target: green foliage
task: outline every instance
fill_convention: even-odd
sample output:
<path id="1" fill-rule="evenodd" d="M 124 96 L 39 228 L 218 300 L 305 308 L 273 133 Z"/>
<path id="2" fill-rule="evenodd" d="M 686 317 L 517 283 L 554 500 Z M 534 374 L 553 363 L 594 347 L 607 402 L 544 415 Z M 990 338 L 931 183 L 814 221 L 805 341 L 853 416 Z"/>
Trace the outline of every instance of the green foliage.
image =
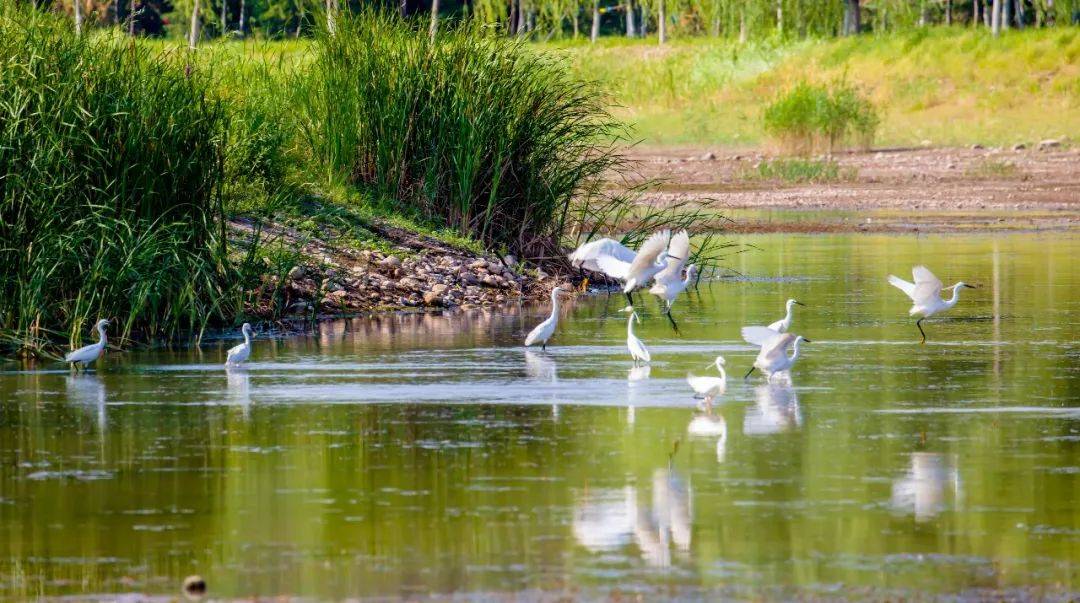
<path id="1" fill-rule="evenodd" d="M 527 258 L 555 251 L 573 203 L 586 203 L 601 194 L 600 177 L 621 162 L 612 149 L 620 128 L 605 111 L 604 98 L 594 87 L 571 78 L 558 60 L 531 52 L 521 42 L 484 34 L 475 24 L 443 29 L 433 41 L 415 24 L 371 11 L 340 17 L 334 34 L 320 34 L 311 67 L 298 75 L 294 84 L 304 141 L 329 182 L 343 180 L 390 204 L 395 211 L 441 223 L 492 248 L 504 248 Z"/>
<path id="2" fill-rule="evenodd" d="M 983 178 L 1004 178 L 1019 176 L 1020 171 L 1015 164 L 1005 161 L 987 158 L 988 159 L 982 159 L 965 170 L 966 175 Z"/>
<path id="3" fill-rule="evenodd" d="M 843 168 L 833 159 L 777 158 L 760 162 L 754 170 L 744 175 L 749 179 L 768 180 L 778 180 L 789 183 L 825 183 L 854 180 L 856 176 L 855 168 Z"/>
<path id="4" fill-rule="evenodd" d="M 763 122 L 765 132 L 779 142 L 783 149 L 797 153 L 809 153 L 822 148 L 830 152 L 846 142 L 865 147 L 870 145 L 880 120 L 873 105 L 848 84 L 837 84 L 833 86 L 814 85 L 803 82 L 778 96 L 764 111 Z"/>

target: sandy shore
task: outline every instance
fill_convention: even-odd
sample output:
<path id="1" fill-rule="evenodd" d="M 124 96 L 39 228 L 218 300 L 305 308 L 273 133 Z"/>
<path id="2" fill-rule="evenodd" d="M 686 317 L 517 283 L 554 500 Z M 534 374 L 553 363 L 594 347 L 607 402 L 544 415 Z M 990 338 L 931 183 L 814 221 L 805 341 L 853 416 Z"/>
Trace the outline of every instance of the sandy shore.
<path id="1" fill-rule="evenodd" d="M 636 147 L 628 153 L 642 177 L 661 180 L 659 188 L 645 197 L 648 202 L 665 204 L 688 199 L 708 204 L 736 219 L 731 229 L 746 232 L 792 231 L 801 232 L 871 231 L 880 232 L 945 232 L 961 230 L 1080 230 L 1080 149 L 883 149 L 834 155 L 846 179 L 828 184 L 797 184 L 753 178 L 759 163 L 771 157 L 759 151 L 738 151 L 700 147 L 662 148 Z"/>

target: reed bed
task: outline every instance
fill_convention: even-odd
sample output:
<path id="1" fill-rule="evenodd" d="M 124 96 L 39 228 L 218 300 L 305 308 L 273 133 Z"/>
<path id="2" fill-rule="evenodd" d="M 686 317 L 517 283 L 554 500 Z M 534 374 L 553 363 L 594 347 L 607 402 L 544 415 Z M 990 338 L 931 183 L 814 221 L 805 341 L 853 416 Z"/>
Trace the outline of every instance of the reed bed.
<path id="1" fill-rule="evenodd" d="M 320 32 L 311 67 L 296 79 L 303 135 L 316 161 L 329 182 L 343 180 L 400 211 L 443 224 L 490 247 L 532 258 L 556 251 L 573 204 L 589 204 L 602 193 L 601 176 L 619 167 L 622 160 L 615 150 L 622 128 L 606 111 L 606 97 L 594 85 L 569 77 L 561 60 L 529 51 L 522 41 L 488 34 L 472 23 L 445 27 L 432 40 L 421 23 L 407 22 L 393 15 L 364 11 L 339 18 L 334 33 Z"/>
<path id="2" fill-rule="evenodd" d="M 162 57 L 151 55 L 116 36 L 76 37 L 65 22 L 8 4 L 0 9 L 0 261 L 0 330 L 7 347 L 40 350 L 48 339 L 66 338 L 75 342 L 99 316 L 117 318 L 121 335 L 165 336 L 202 327 L 220 315 L 219 302 L 229 281 L 220 198 L 227 117 L 224 105 L 212 97 L 205 79 Z"/>

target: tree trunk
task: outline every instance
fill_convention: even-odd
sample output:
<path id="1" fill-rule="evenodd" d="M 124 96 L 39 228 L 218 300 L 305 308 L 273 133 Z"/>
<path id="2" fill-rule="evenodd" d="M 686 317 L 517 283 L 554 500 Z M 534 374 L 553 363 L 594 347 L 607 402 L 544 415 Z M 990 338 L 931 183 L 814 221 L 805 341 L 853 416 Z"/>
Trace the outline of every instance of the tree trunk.
<path id="1" fill-rule="evenodd" d="M 952 0 L 946 0 L 945 9 L 945 26 L 952 26 Z"/>
<path id="2" fill-rule="evenodd" d="M 1015 15 L 1015 25 L 1018 29 L 1022 29 L 1024 26 L 1025 14 L 1023 1 L 1017 1 L 1014 13 Z"/>
<path id="3" fill-rule="evenodd" d="M 574 39 L 578 39 L 580 32 L 580 26 L 579 22 L 580 14 L 580 7 L 575 7 L 573 14 L 572 24 L 573 28 L 573 35 Z"/>
<path id="4" fill-rule="evenodd" d="M 1001 27 L 1001 0 L 993 0 L 991 11 L 991 27 L 992 35 L 997 36 L 999 35 Z"/>
<path id="5" fill-rule="evenodd" d="M 438 27 L 439 0 L 431 0 L 431 13 L 429 30 L 429 34 L 432 40 L 434 40 L 436 36 Z"/>
<path id="6" fill-rule="evenodd" d="M 990 4 L 991 0 L 983 0 L 983 19 L 985 27 L 989 29 L 992 25 L 992 7 Z"/>
<path id="7" fill-rule="evenodd" d="M 517 16 L 519 8 L 520 0 L 511 0 L 510 5 L 510 12 L 508 20 L 508 35 L 514 35 L 517 30 L 517 24 L 518 18 Z"/>
<path id="8" fill-rule="evenodd" d="M 1012 15 L 1012 4 L 1011 0 L 1002 0 L 1002 10 L 1001 25 L 1002 29 L 1007 30 L 1010 28 L 1010 23 Z"/>
<path id="9" fill-rule="evenodd" d="M 221 0 L 220 23 L 220 35 L 224 35 L 227 31 L 227 0 Z"/>
<path id="10" fill-rule="evenodd" d="M 739 39 L 739 44 L 745 44 L 747 41 L 748 34 L 746 16 L 746 10 L 744 5 L 740 11 Z"/>
<path id="11" fill-rule="evenodd" d="M 304 8 L 304 4 L 303 0 L 297 3 L 299 12 L 296 25 L 295 33 L 295 37 L 297 40 L 300 36 L 303 22 L 305 14 Z"/>
<path id="12" fill-rule="evenodd" d="M 527 31 L 526 27 L 527 25 L 527 17 L 525 7 L 521 5 L 520 0 L 519 1 L 519 5 L 517 13 L 518 18 L 516 26 L 516 32 L 519 36 L 524 35 Z"/>
<path id="13" fill-rule="evenodd" d="M 408 8 L 407 4 L 407 0 L 400 0 L 398 9 L 399 11 L 399 15 L 403 18 L 407 16 Z"/>
<path id="14" fill-rule="evenodd" d="M 638 30 L 640 37 L 645 38 L 648 36 L 648 24 L 649 20 L 648 5 L 644 3 L 640 5 L 640 12 L 639 28 Z"/>
<path id="15" fill-rule="evenodd" d="M 245 17 L 246 5 L 245 0 L 241 0 L 240 5 L 239 22 L 238 29 L 241 37 L 244 37 L 245 33 Z"/>
<path id="16" fill-rule="evenodd" d="M 972 0 L 972 27 L 977 28 L 979 24 L 980 18 L 980 0 Z"/>
<path id="17" fill-rule="evenodd" d="M 928 8 L 925 0 L 920 0 L 920 14 L 918 24 L 920 27 L 924 27 L 928 25 L 929 20 L 928 15 Z"/>
<path id="18" fill-rule="evenodd" d="M 626 0 L 625 5 L 625 36 L 632 38 L 636 36 L 634 21 L 634 12 L 632 0 Z"/>
<path id="19" fill-rule="evenodd" d="M 81 0 L 73 0 L 74 18 L 76 35 L 81 35 L 82 31 L 82 15 Z"/>
<path id="20" fill-rule="evenodd" d="M 861 30 L 861 9 L 859 0 L 846 0 L 846 7 L 844 21 L 844 34 L 850 36 L 859 34 Z"/>
<path id="21" fill-rule="evenodd" d="M 777 0 L 776 11 L 776 25 L 778 33 L 782 35 L 784 30 L 783 29 L 783 0 Z"/>
<path id="22" fill-rule="evenodd" d="M 189 47 L 191 50 L 195 50 L 199 37 L 199 28 L 200 24 L 199 15 L 199 0 L 194 0 L 191 17 L 189 36 Z"/>
<path id="23" fill-rule="evenodd" d="M 658 40 L 661 45 L 666 43 L 666 23 L 665 0 L 658 0 Z"/>
<path id="24" fill-rule="evenodd" d="M 595 43 L 598 38 L 600 27 L 600 19 L 599 4 L 598 0 L 593 0 L 592 21 L 591 26 L 590 39 L 591 43 Z"/>
<path id="25" fill-rule="evenodd" d="M 136 9 L 135 0 L 130 0 L 130 8 L 128 18 L 128 27 L 130 36 L 135 36 L 135 21 Z"/>

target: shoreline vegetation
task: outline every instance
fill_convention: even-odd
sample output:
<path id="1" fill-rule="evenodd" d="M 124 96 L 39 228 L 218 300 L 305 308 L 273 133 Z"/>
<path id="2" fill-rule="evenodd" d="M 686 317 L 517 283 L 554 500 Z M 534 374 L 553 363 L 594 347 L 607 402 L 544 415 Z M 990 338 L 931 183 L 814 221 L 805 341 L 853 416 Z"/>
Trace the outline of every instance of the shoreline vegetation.
<path id="1" fill-rule="evenodd" d="M 1002 33 L 946 27 L 886 27 L 870 13 L 864 22 L 876 33 L 833 39 L 824 22 L 798 34 L 780 32 L 759 14 L 749 37 L 680 37 L 661 46 L 640 37 L 601 36 L 596 43 L 538 36 L 535 21 L 516 36 L 503 36 L 481 23 L 411 19 L 369 9 L 300 15 L 293 39 L 254 39 L 244 27 L 224 36 L 201 11 L 201 39 L 179 40 L 176 16 L 193 7 L 181 1 L 167 23 L 152 24 L 153 0 L 126 21 L 87 0 L 73 23 L 62 3 L 44 11 L 22 2 L 1 7 L 0 207 L 3 239 L 0 297 L 0 357 L 56 357 L 63 343 L 77 345 L 98 316 L 117 319 L 117 343 L 172 342 L 252 319 L 275 320 L 414 307 L 465 307 L 538 297 L 563 278 L 574 278 L 562 255 L 579 241 L 619 231 L 631 247 L 652 229 L 697 226 L 695 263 L 715 266 L 726 251 L 714 198 L 686 197 L 653 204 L 647 193 L 659 183 L 638 171 L 626 153 L 638 140 L 653 145 L 766 146 L 805 157 L 761 163 L 751 177 L 826 181 L 849 178 L 826 158 L 820 166 L 809 154 L 878 144 L 1003 144 L 1051 137 L 1066 149 L 1072 142 L 1060 134 L 1080 130 L 1080 34 L 1063 26 Z"/>

